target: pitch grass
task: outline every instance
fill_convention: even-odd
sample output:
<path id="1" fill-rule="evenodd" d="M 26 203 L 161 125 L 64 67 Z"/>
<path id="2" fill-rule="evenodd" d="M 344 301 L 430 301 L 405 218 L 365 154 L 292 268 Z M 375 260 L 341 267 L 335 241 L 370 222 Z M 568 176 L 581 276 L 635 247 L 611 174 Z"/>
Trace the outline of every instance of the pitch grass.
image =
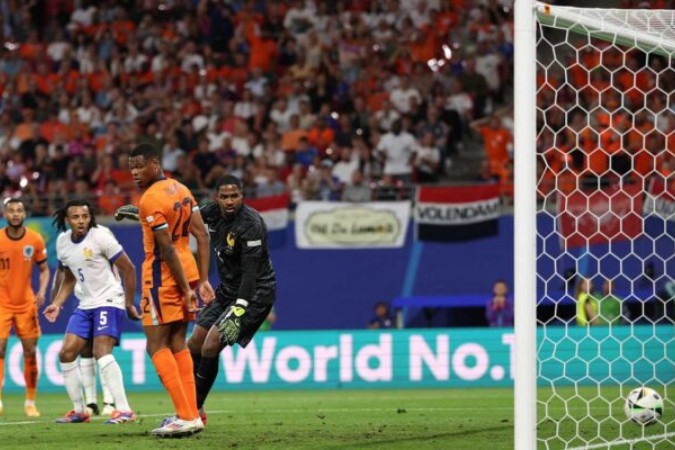
<path id="1" fill-rule="evenodd" d="M 406 390 L 349 390 L 213 393 L 208 402 L 208 425 L 205 431 L 194 437 L 179 439 L 160 439 L 147 435 L 171 410 L 169 397 L 161 392 L 142 394 L 132 392 L 129 396 L 140 417 L 139 422 L 116 426 L 104 425 L 98 417 L 89 424 L 54 424 L 53 420 L 64 414 L 70 407 L 66 394 L 38 394 L 38 406 L 43 416 L 37 419 L 28 419 L 23 415 L 22 398 L 16 395 L 4 397 L 4 412 L 0 420 L 0 448 L 117 450 L 166 448 L 233 449 L 466 449 L 507 449 L 512 447 L 513 414 L 510 390 Z"/>
<path id="2" fill-rule="evenodd" d="M 458 450 L 513 449 L 513 408 L 512 389 L 407 389 L 403 390 L 340 390 L 213 393 L 208 402 L 209 422 L 206 430 L 197 436 L 180 439 L 157 439 L 147 433 L 172 411 L 168 397 L 164 392 L 130 393 L 130 399 L 139 415 L 139 422 L 122 425 L 103 425 L 103 418 L 95 417 L 90 424 L 55 424 L 54 420 L 64 414 L 70 407 L 66 394 L 38 394 L 38 404 L 43 417 L 30 419 L 23 415 L 23 396 L 5 395 L 4 412 L 0 419 L 0 448 L 117 450 L 122 449 L 278 449 L 448 449 Z M 554 449 L 601 443 L 599 435 L 606 441 L 618 438 L 629 439 L 664 433 L 674 430 L 663 424 L 643 428 L 625 421 L 618 401 L 608 402 L 600 399 L 592 388 L 577 393 L 571 389 L 558 392 L 558 398 L 550 403 L 548 414 L 551 419 L 540 422 L 540 435 L 559 435 L 539 447 Z M 660 440 L 646 440 L 632 446 L 628 444 L 601 447 L 614 449 L 672 449 L 675 436 Z M 664 421 L 672 416 L 667 403 Z M 576 421 L 588 412 L 590 419 Z M 574 438 L 577 429 L 582 439 Z M 540 398 L 551 394 L 541 391 Z M 540 416 L 546 412 L 540 407 Z M 608 417 L 608 404 L 612 411 Z"/>

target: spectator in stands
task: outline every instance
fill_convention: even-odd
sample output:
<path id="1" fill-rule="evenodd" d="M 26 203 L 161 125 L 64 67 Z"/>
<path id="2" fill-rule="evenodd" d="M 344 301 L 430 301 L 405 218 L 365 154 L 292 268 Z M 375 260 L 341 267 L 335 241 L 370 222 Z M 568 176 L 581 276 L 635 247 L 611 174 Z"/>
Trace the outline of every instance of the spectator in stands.
<path id="1" fill-rule="evenodd" d="M 355 169 L 352 174 L 350 182 L 344 185 L 341 196 L 341 200 L 345 202 L 366 202 L 372 200 L 372 195 L 371 188 L 363 182 L 363 174 L 360 169 Z"/>
<path id="2" fill-rule="evenodd" d="M 306 200 L 316 200 L 331 201 L 339 199 L 339 190 L 340 184 L 338 179 L 332 174 L 333 166 L 333 162 L 327 158 L 322 160 L 317 164 L 311 166 L 306 178 L 305 191 Z"/>
<path id="3" fill-rule="evenodd" d="M 513 302 L 509 295 L 507 283 L 503 280 L 499 280 L 494 283 L 492 291 L 492 296 L 487 303 L 485 313 L 487 322 L 490 327 L 512 327 L 514 318 L 514 307 Z"/>
<path id="4" fill-rule="evenodd" d="M 478 132 L 483 138 L 485 153 L 490 166 L 491 174 L 500 177 L 503 170 L 507 163 L 511 158 L 513 139 L 510 132 L 502 125 L 501 117 L 495 113 L 488 119 L 475 121 L 471 123 L 471 128 Z"/>
<path id="5" fill-rule="evenodd" d="M 418 146 L 416 147 L 414 167 L 415 169 L 416 181 L 423 184 L 428 183 L 433 183 L 438 181 L 440 163 L 441 157 L 440 152 L 435 142 L 434 134 L 430 131 L 426 131 L 422 136 Z"/>
<path id="6" fill-rule="evenodd" d="M 511 42 L 511 19 L 502 13 L 481 14 L 478 7 L 474 18 L 466 22 L 467 1 L 438 5 L 434 2 L 369 2 L 369 8 L 358 2 L 294 1 L 285 6 L 277 2 L 174 2 L 162 10 L 129 3 L 58 2 L 61 20 L 44 21 L 53 16 L 53 2 L 37 2 L 28 9 L 23 3 L 9 2 L 4 10 L 6 41 L 11 43 L 0 56 L 0 112 L 0 142 L 22 147 L 23 160 L 9 167 L 10 153 L 0 150 L 0 161 L 18 185 L 25 168 L 69 179 L 65 191 L 72 189 L 74 181 L 95 171 L 89 162 L 77 161 L 90 141 L 95 147 L 94 157 L 111 156 L 115 170 L 119 155 L 141 141 L 152 141 L 161 148 L 175 135 L 186 158 L 178 164 L 176 154 L 167 156 L 177 172 L 203 187 L 207 174 L 203 169 L 195 177 L 193 156 L 202 138 L 208 138 L 210 152 L 219 152 L 239 120 L 247 125 L 234 136 L 232 147 L 244 154 L 244 165 L 236 170 L 247 173 L 258 155 L 250 156 L 260 139 L 250 133 L 262 134 L 272 129 L 277 136 L 263 140 L 276 143 L 289 126 L 291 114 L 300 114 L 300 127 L 310 133 L 310 140 L 322 156 L 337 159 L 334 150 L 353 146 L 366 184 L 378 182 L 382 176 L 381 162 L 373 157 L 371 147 L 378 147 L 379 131 L 389 132 L 393 123 L 405 115 L 416 135 L 428 121 L 424 114 L 430 104 L 442 108 L 447 87 L 457 79 L 457 95 L 474 99 L 478 118 L 483 113 L 488 91 L 486 79 L 499 81 L 501 91 L 512 60 L 505 58 L 496 70 L 480 58 L 505 51 L 490 44 L 501 30 L 503 42 Z M 446 69 L 431 73 L 426 64 L 440 36 L 449 35 L 458 44 Z M 463 49 L 483 40 L 487 43 L 475 56 L 484 75 L 477 74 L 473 59 L 465 60 Z M 386 161 L 395 192 L 413 178 L 391 172 L 393 160 Z M 34 161 L 36 139 L 45 139 L 50 158 Z M 56 169 L 54 153 L 62 145 L 68 171 Z M 93 184 L 102 190 L 108 178 L 106 169 L 95 174 Z M 454 115 L 444 112 L 441 119 L 456 132 Z M 450 142 L 461 141 L 461 135 L 451 134 Z M 459 99 L 455 108 L 470 110 Z M 312 166 L 313 157 L 304 159 L 305 167 Z M 34 137 L 34 125 L 40 129 L 39 137 Z M 229 166 L 220 155 L 218 164 Z M 128 188 L 119 193 L 130 196 Z"/>
<path id="7" fill-rule="evenodd" d="M 392 125 L 392 131 L 382 135 L 377 146 L 377 150 L 384 165 L 384 174 L 389 175 L 396 181 L 400 181 L 404 183 L 409 183 L 412 178 L 412 170 L 416 149 L 418 146 L 416 139 L 412 134 L 402 130 L 402 121 L 396 120 Z"/>
<path id="8" fill-rule="evenodd" d="M 368 328 L 373 329 L 389 329 L 394 328 L 395 322 L 390 312 L 388 304 L 384 302 L 377 302 L 374 306 L 374 316 L 369 323 Z"/>

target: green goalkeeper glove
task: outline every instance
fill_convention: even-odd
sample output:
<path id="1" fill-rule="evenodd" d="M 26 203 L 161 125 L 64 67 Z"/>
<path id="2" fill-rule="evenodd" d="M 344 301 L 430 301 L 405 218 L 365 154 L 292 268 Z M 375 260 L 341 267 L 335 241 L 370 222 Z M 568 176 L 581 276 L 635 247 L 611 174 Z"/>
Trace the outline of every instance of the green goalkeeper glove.
<path id="1" fill-rule="evenodd" d="M 127 219 L 134 221 L 139 221 L 139 212 L 138 208 L 132 205 L 124 205 L 116 210 L 114 214 L 115 221 L 121 221 Z"/>
<path id="2" fill-rule="evenodd" d="M 241 319 L 245 313 L 248 306 L 248 301 L 241 299 L 237 299 L 235 305 L 228 307 L 217 324 L 217 328 L 220 334 L 220 340 L 223 345 L 232 345 L 238 341 L 241 329 Z"/>

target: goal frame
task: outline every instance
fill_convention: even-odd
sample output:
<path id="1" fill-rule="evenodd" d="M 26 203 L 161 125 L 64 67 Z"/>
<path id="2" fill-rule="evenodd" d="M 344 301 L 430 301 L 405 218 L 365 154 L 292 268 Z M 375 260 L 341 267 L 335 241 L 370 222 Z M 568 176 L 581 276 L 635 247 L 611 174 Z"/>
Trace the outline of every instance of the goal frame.
<path id="1" fill-rule="evenodd" d="M 537 249 L 536 226 L 536 194 L 537 190 L 536 161 L 536 2 L 532 0 L 514 0 L 514 78 L 516 82 L 514 88 L 514 181 L 514 269 L 514 296 L 516 300 L 514 305 L 515 363 L 514 392 L 514 448 L 521 450 L 535 450 L 537 443 L 537 395 L 536 358 L 537 354 L 536 291 Z"/>
<path id="2" fill-rule="evenodd" d="M 528 450 L 537 448 L 538 441 L 537 430 L 538 419 L 537 410 L 537 358 L 538 338 L 537 315 L 537 148 L 537 33 L 540 23 L 545 26 L 583 32 L 591 37 L 619 45 L 632 46 L 646 53 L 655 53 L 671 58 L 675 57 L 675 35 L 669 34 L 667 42 L 647 33 L 641 33 L 629 27 L 623 28 L 612 22 L 590 18 L 561 6 L 551 6 L 536 0 L 514 0 L 514 78 L 516 82 L 514 88 L 514 193 L 514 293 L 516 300 L 514 306 L 515 361 L 514 376 L 514 448 Z M 675 26 L 675 19 L 670 18 L 670 26 Z M 589 7 L 588 11 L 604 9 Z"/>

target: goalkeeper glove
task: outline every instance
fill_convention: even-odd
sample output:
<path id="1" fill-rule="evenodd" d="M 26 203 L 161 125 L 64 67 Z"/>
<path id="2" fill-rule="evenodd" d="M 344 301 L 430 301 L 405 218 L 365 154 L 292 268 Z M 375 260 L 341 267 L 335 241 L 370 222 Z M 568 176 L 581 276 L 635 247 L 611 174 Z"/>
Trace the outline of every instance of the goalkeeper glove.
<path id="1" fill-rule="evenodd" d="M 126 219 L 134 221 L 139 221 L 139 212 L 138 208 L 132 205 L 124 205 L 116 210 L 114 214 L 115 221 L 120 221 Z"/>
<path id="2" fill-rule="evenodd" d="M 237 299 L 235 305 L 228 307 L 217 326 L 220 336 L 220 340 L 223 345 L 232 345 L 237 342 L 241 329 L 241 319 L 245 313 L 248 306 L 248 301 L 241 299 Z"/>

